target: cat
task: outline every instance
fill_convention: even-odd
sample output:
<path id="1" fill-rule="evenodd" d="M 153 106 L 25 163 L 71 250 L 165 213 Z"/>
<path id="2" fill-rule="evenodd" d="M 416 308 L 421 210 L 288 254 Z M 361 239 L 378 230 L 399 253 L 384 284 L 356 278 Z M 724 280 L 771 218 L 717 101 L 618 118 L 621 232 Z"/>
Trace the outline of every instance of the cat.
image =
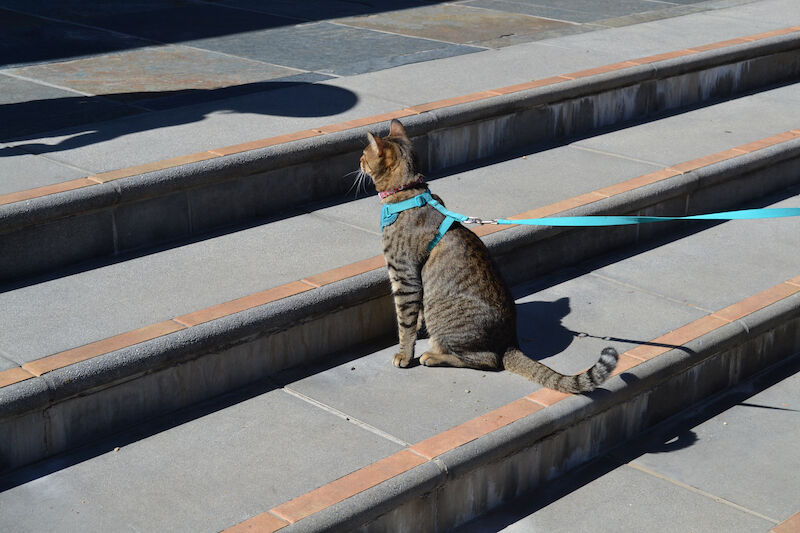
<path id="1" fill-rule="evenodd" d="M 382 229 L 382 243 L 393 295 L 398 326 L 399 350 L 393 357 L 393 365 L 406 368 L 412 361 L 417 334 L 424 321 L 430 340 L 430 348 L 418 360 L 424 366 L 445 365 L 490 370 L 506 369 L 549 388 L 568 393 L 589 392 L 604 382 L 617 365 L 618 352 L 610 347 L 603 349 L 597 363 L 585 372 L 575 375 L 564 375 L 526 356 L 519 348 L 516 327 L 516 307 L 508 289 L 483 242 L 470 230 L 455 221 L 442 235 L 439 230 L 445 216 L 434 208 L 435 203 L 443 204 L 438 196 L 430 195 L 435 202 L 413 207 L 393 215 Z M 385 206 L 405 201 L 428 191 L 424 178 L 418 171 L 418 163 L 410 140 L 401 121 L 391 120 L 389 135 L 383 138 L 367 133 L 369 143 L 360 157 L 360 179 L 371 178 Z"/>

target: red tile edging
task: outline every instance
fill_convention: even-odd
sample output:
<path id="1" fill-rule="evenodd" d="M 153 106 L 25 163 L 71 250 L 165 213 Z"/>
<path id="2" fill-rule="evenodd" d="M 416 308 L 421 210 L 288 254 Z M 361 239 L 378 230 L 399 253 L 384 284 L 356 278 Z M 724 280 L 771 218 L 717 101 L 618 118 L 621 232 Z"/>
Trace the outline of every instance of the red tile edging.
<path id="1" fill-rule="evenodd" d="M 779 524 L 770 530 L 770 533 L 800 533 L 800 511 L 794 515 L 783 522 Z"/>

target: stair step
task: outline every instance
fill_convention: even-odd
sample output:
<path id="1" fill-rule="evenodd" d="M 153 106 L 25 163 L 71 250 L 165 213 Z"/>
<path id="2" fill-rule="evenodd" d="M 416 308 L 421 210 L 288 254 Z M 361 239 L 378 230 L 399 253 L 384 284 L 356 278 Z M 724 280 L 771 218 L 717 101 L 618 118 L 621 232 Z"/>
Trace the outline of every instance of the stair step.
<path id="1" fill-rule="evenodd" d="M 612 343 L 623 353 L 617 374 L 593 394 L 571 396 L 544 389 L 510 373 L 418 366 L 401 370 L 390 365 L 394 347 L 348 350 L 336 358 L 279 373 L 243 390 L 171 415 L 0 478 L 0 528 L 44 531 L 56 522 L 62 531 L 122 529 L 194 531 L 277 531 L 442 531 L 454 527 L 597 456 L 694 403 L 800 351 L 800 283 L 795 256 L 800 237 L 794 219 L 727 222 L 605 255 L 540 279 L 515 286 L 523 350 L 559 370 L 573 373 L 593 363 L 601 347 Z M 797 188 L 766 205 L 773 207 L 798 206 L 800 192 Z"/>
<path id="2" fill-rule="evenodd" d="M 5 470 L 15 468 L 157 415 L 221 394 L 291 367 L 320 360 L 363 343 L 392 341 L 396 326 L 380 251 L 376 198 L 364 198 L 256 226 L 0 293 L 0 305 L 15 312 L 2 315 L 0 353 L 0 424 L 16 437 L 0 443 Z M 613 214 L 676 215 L 725 210 L 797 184 L 800 174 L 800 131 L 790 129 L 794 117 L 784 112 L 798 101 L 794 86 L 788 86 L 585 139 L 553 149 L 471 168 L 435 179 L 430 186 L 455 210 L 488 218 L 533 210 L 535 217 L 554 214 Z M 629 247 L 684 226 L 678 224 L 613 228 L 478 228 L 511 284 L 519 284 L 620 247 Z M 702 157 L 702 149 L 720 152 Z"/>
<path id="3" fill-rule="evenodd" d="M 180 243 L 223 228 L 246 225 L 316 201 L 344 202 L 367 129 L 385 130 L 388 119 L 402 116 L 420 151 L 424 171 L 431 174 L 465 164 L 640 119 L 800 79 L 800 28 L 789 27 L 653 54 L 652 44 L 639 42 L 626 47 L 626 54 L 642 53 L 642 57 L 617 57 L 622 51 L 597 53 L 588 69 L 583 36 L 570 36 L 554 41 L 555 46 L 532 45 L 537 59 L 505 80 L 511 85 L 486 87 L 472 94 L 460 94 L 423 104 L 427 88 L 403 97 L 403 105 L 364 94 L 369 103 L 344 115 L 345 121 L 327 125 L 310 118 L 277 124 L 270 120 L 248 129 L 240 116 L 235 129 L 244 132 L 273 131 L 274 136 L 223 147 L 214 144 L 201 151 L 116 169 L 82 161 L 113 153 L 151 154 L 155 148 L 175 153 L 175 140 L 159 130 L 158 121 L 184 123 L 187 115 L 205 114 L 197 106 L 169 112 L 170 116 L 121 119 L 119 129 L 131 128 L 130 121 L 157 121 L 147 127 L 132 128 L 141 134 L 134 141 L 124 134 L 111 146 L 102 142 L 83 151 L 103 151 L 91 157 L 79 149 L 76 161 L 59 154 L 73 169 L 63 173 L 64 182 L 37 188 L 12 191 L 0 196 L 0 283 L 48 273 L 97 258 L 106 258 L 167 243 Z M 327 97 L 319 91 L 342 91 L 343 81 L 311 85 L 301 90 L 293 88 L 268 92 L 270 101 L 285 99 L 316 101 Z M 489 68 L 501 57 L 519 63 L 521 50 L 470 54 L 470 59 L 452 58 L 460 68 Z M 211 122 L 179 137 L 204 145 L 233 127 Z M 729 35 L 731 22 L 715 18 L 708 20 L 708 35 Z M 9 143 L 25 173 L 37 168 L 20 149 L 21 143 Z M 77 179 L 74 168 L 92 167 L 98 170 Z M 550 71 L 555 57 L 563 70 L 556 76 Z M 260 99 L 262 95 L 236 98 L 239 103 Z M 379 85 L 385 74 L 375 73 L 370 79 Z M 619 61 L 610 64 L 596 63 L 611 56 Z M 105 124 L 97 128 L 113 130 L 117 126 Z"/>

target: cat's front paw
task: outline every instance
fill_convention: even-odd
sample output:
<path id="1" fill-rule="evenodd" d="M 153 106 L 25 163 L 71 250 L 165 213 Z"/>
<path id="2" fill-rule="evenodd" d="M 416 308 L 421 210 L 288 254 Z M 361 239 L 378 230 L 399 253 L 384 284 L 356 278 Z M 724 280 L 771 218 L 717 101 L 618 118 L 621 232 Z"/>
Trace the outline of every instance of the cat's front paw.
<path id="1" fill-rule="evenodd" d="M 393 362 L 394 366 L 401 368 L 408 367 L 411 361 L 412 357 L 410 356 L 406 356 L 401 353 L 396 353 L 393 358 Z"/>

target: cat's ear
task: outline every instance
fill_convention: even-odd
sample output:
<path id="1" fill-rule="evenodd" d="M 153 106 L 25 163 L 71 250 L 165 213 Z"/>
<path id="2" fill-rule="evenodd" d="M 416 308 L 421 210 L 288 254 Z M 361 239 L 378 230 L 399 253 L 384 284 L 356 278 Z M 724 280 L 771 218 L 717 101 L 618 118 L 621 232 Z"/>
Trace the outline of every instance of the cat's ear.
<path id="1" fill-rule="evenodd" d="M 389 135 L 392 136 L 408 138 L 406 131 L 404 127 L 400 121 L 396 119 L 392 119 L 390 123 L 390 128 Z"/>
<path id="2" fill-rule="evenodd" d="M 383 141 L 379 138 L 375 137 L 374 135 L 367 131 L 367 135 L 369 142 L 372 149 L 377 155 L 381 155 L 383 151 Z"/>

